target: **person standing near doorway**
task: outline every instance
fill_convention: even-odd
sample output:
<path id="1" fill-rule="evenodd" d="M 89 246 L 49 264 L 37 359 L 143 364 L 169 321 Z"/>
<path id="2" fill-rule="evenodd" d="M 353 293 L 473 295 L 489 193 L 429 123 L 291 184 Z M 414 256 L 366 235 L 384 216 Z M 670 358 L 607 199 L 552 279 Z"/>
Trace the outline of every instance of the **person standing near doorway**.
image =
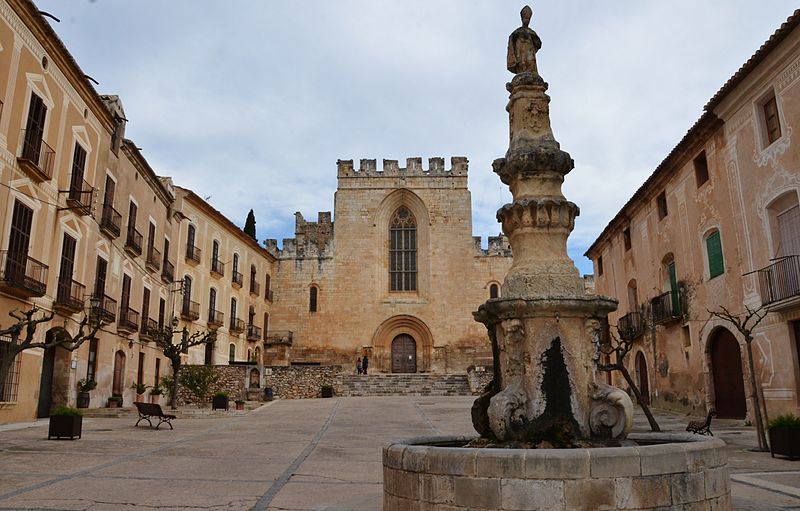
<path id="1" fill-rule="evenodd" d="M 358 356 L 356 364 L 357 374 L 361 375 L 362 373 L 362 359 L 359 357 Z"/>
<path id="2" fill-rule="evenodd" d="M 362 370 L 364 375 L 367 375 L 368 363 L 368 359 L 367 355 L 364 355 L 361 363 L 362 365 Z"/>

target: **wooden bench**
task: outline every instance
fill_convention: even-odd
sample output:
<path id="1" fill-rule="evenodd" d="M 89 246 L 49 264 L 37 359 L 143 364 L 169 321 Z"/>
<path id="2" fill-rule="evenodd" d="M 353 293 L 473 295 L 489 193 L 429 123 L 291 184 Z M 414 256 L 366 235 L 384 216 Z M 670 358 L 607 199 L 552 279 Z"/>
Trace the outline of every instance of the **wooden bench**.
<path id="1" fill-rule="evenodd" d="M 696 434 L 714 436 L 710 429 L 712 417 L 716 414 L 712 409 L 708 414 L 705 421 L 690 421 L 686 427 L 686 431 Z"/>
<path id="2" fill-rule="evenodd" d="M 158 418 L 160 422 L 155 426 L 157 430 L 162 423 L 167 423 L 171 429 L 174 429 L 171 423 L 171 420 L 176 418 L 176 415 L 165 414 L 159 404 L 138 402 L 135 402 L 139 414 L 139 418 L 135 425 L 135 428 L 142 420 L 146 420 L 149 424 L 151 428 L 153 427 L 151 419 Z"/>

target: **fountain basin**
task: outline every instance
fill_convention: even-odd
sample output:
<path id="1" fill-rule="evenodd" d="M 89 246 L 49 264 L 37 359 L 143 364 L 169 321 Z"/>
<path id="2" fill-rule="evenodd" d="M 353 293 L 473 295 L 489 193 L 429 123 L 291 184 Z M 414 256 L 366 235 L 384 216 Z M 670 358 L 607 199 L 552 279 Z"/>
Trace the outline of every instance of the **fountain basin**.
<path id="1" fill-rule="evenodd" d="M 467 443 L 473 437 L 420 437 L 389 444 L 383 451 L 384 511 L 435 510 L 449 511 L 464 510 L 592 510 L 596 509 L 667 510 L 731 510 L 730 482 L 723 440 L 680 433 L 632 433 L 627 437 L 640 445 L 624 447 L 562 449 L 506 449 L 457 447 Z"/>

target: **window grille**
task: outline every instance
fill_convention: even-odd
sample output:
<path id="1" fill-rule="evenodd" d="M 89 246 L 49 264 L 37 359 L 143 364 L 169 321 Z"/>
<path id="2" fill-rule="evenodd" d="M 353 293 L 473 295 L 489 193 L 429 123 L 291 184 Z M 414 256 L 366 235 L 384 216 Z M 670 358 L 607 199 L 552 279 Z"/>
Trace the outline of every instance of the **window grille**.
<path id="1" fill-rule="evenodd" d="M 5 382 L 0 382 L 0 402 L 13 402 L 17 401 L 21 359 L 19 353 L 10 369 L 9 373 Z M 8 337 L 0 337 L 0 361 L 5 357 L 10 356 L 10 348 L 11 339 Z"/>

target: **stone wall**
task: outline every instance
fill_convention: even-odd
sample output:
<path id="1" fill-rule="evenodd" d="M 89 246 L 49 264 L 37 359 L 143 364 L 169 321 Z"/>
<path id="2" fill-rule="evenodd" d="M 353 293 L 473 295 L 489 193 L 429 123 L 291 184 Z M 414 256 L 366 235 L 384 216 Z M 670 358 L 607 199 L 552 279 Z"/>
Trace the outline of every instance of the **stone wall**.
<path id="1" fill-rule="evenodd" d="M 275 366 L 267 367 L 266 385 L 272 387 L 275 398 L 288 399 L 314 398 L 321 397 L 321 385 L 332 385 L 336 391 L 340 388 L 342 381 L 342 366 L 336 365 L 330 366 Z"/>
<path id="2" fill-rule="evenodd" d="M 199 402 L 195 395 L 180 385 L 179 388 L 177 402 L 178 405 L 187 405 L 210 406 L 212 396 L 218 392 L 227 392 L 231 400 L 246 398 L 246 386 L 247 378 L 251 369 L 257 366 L 233 365 L 224 365 L 220 366 L 212 366 L 217 376 L 217 381 L 211 385 L 205 399 Z"/>
<path id="3" fill-rule="evenodd" d="M 491 366 L 489 367 L 484 367 L 480 366 L 476 368 L 474 365 L 467 368 L 467 376 L 470 390 L 473 395 L 479 395 L 483 393 L 488 385 L 492 382 L 494 373 Z"/>

